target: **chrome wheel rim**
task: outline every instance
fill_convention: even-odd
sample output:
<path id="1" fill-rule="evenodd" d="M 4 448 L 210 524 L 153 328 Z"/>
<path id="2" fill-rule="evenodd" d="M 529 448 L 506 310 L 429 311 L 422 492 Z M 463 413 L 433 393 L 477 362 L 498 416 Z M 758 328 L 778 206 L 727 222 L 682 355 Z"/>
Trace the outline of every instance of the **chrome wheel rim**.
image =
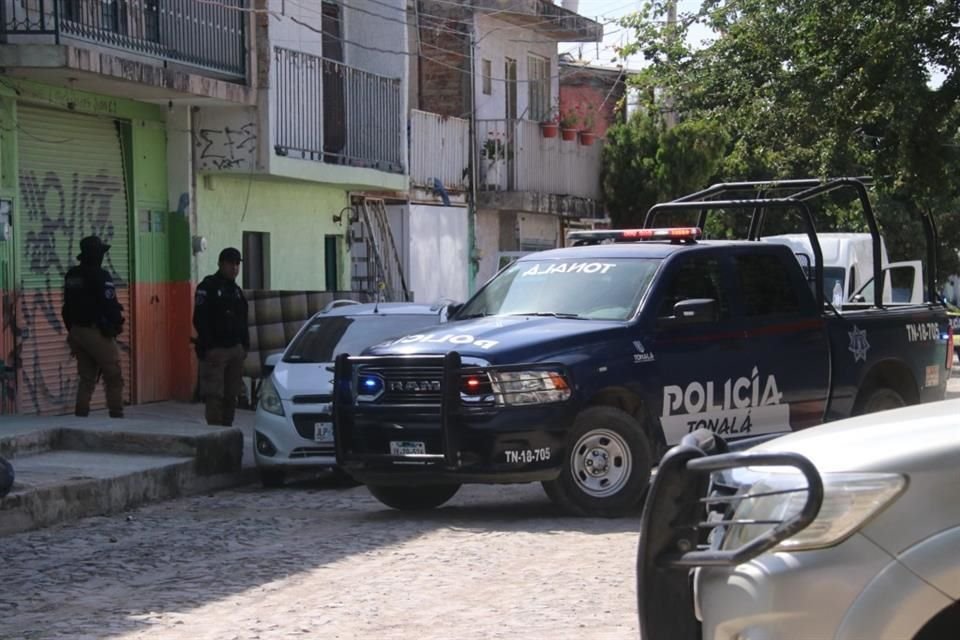
<path id="1" fill-rule="evenodd" d="M 630 477 L 632 469 L 632 457 L 628 444 L 619 434 L 607 429 L 595 429 L 584 434 L 573 447 L 570 461 L 573 478 L 578 488 L 587 495 L 596 498 L 608 497 L 617 493 L 625 486 Z"/>

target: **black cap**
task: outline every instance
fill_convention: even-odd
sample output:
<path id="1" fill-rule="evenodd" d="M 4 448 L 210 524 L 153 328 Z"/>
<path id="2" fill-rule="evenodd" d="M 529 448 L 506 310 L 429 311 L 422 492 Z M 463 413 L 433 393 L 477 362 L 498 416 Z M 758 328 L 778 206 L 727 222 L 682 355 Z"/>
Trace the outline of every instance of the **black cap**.
<path id="1" fill-rule="evenodd" d="M 229 263 L 240 263 L 242 260 L 241 254 L 239 250 L 229 246 L 221 251 L 218 258 L 218 263 L 228 262 Z"/>
<path id="2" fill-rule="evenodd" d="M 98 236 L 93 235 L 82 238 L 80 242 L 80 255 L 76 256 L 78 260 L 83 255 L 88 255 L 92 256 L 105 254 L 110 249 L 111 245 L 103 243 L 101 239 Z"/>

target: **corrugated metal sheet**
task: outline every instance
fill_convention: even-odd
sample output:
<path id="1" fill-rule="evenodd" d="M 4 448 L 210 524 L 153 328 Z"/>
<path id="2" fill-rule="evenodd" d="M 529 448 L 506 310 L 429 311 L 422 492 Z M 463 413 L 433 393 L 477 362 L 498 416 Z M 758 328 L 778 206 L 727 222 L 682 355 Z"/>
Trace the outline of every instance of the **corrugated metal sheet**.
<path id="1" fill-rule="evenodd" d="M 76 386 L 75 360 L 70 359 L 60 315 L 63 279 L 66 270 L 75 264 L 80 238 L 95 233 L 112 246 L 103 266 L 112 273 L 129 322 L 120 341 L 124 349 L 125 395 L 130 401 L 130 357 L 129 340 L 133 325 L 129 286 L 131 270 L 128 196 L 120 125 L 113 120 L 21 105 L 18 110 L 19 182 L 20 190 L 19 224 L 18 345 L 20 360 L 18 403 L 19 412 L 60 413 L 72 411 Z M 102 405 L 102 390 L 95 397 Z"/>
<path id="2" fill-rule="evenodd" d="M 465 191 L 468 185 L 467 172 L 469 157 L 469 124 L 468 120 L 415 110 L 410 111 L 410 177 L 412 185 L 434 189 L 434 179 L 438 179 L 447 190 Z"/>

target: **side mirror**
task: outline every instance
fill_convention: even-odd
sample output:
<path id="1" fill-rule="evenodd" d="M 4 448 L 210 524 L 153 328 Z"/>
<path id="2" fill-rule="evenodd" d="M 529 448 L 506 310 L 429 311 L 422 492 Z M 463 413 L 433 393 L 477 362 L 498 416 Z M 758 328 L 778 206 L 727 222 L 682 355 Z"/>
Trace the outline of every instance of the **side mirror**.
<path id="1" fill-rule="evenodd" d="M 683 300 L 674 304 L 673 316 L 660 319 L 660 324 L 666 326 L 678 326 L 708 323 L 719 321 L 719 314 L 717 302 L 713 299 L 698 298 Z"/>
<path id="2" fill-rule="evenodd" d="M 463 307 L 465 303 L 452 303 L 446 307 L 445 312 L 446 317 L 447 321 L 451 320 Z"/>
<path id="3" fill-rule="evenodd" d="M 265 360 L 265 366 L 273 368 L 281 361 L 283 354 L 281 353 L 275 353 L 268 356 Z"/>

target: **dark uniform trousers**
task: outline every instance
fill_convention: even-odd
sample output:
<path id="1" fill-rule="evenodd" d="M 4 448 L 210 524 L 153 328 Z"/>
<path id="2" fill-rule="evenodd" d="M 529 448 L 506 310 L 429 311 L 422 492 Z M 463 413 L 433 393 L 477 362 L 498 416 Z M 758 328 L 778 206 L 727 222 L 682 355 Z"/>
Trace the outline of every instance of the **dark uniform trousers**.
<path id="1" fill-rule="evenodd" d="M 76 404 L 76 412 L 81 415 L 89 412 L 91 398 L 96 387 L 98 376 L 102 375 L 105 387 L 108 408 L 111 413 L 123 413 L 123 381 L 120 360 L 120 351 L 115 339 L 105 337 L 96 326 L 73 326 L 68 332 L 68 343 L 77 360 L 79 383 Z"/>
<path id="2" fill-rule="evenodd" d="M 208 425 L 232 426 L 238 397 L 241 390 L 243 367 L 247 352 L 241 344 L 227 348 L 209 348 L 200 362 L 198 374 L 200 385 L 200 394 L 205 400 L 205 416 Z"/>

